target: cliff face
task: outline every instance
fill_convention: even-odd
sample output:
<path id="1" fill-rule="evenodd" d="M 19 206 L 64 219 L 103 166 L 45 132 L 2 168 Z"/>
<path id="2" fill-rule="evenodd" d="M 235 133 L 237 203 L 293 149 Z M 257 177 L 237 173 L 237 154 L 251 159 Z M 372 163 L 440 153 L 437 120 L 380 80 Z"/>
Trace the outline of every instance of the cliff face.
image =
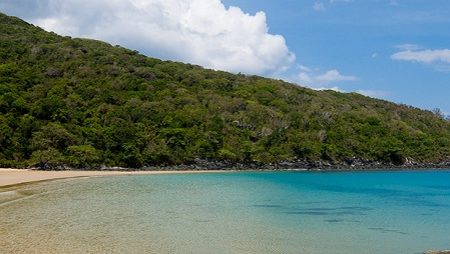
<path id="1" fill-rule="evenodd" d="M 101 165 L 131 167 L 189 164 L 222 165 L 273 165 L 291 167 L 309 166 L 316 167 L 355 165 L 417 165 L 421 163 L 437 163 L 448 160 L 450 153 L 450 122 L 431 112 L 351 93 L 347 94 L 330 91 L 316 91 L 277 80 L 209 70 L 193 65 L 160 60 L 143 56 L 136 52 L 98 41 L 57 36 L 16 18 L 0 14 L 0 166 L 79 167 L 97 167 Z"/>

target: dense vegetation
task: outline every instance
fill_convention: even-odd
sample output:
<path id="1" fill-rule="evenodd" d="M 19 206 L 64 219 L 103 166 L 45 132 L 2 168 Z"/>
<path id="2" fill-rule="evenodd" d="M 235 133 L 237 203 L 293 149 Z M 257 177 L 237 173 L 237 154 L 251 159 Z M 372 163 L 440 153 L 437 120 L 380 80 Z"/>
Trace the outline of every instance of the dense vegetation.
<path id="1" fill-rule="evenodd" d="M 68 166 L 82 168 L 97 167 L 101 165 L 131 167 L 162 165 L 188 164 L 200 159 L 230 162 L 248 162 L 271 163 L 285 161 L 303 161 L 352 162 L 355 158 L 401 164 L 408 160 L 431 162 L 447 160 L 450 154 L 450 123 L 435 113 L 366 97 L 355 93 L 344 94 L 332 91 L 315 91 L 277 80 L 209 70 L 196 66 L 150 58 L 133 51 L 98 41 L 58 36 L 15 18 L 0 14 L 0 166 L 25 167 L 29 166 L 48 167 Z"/>

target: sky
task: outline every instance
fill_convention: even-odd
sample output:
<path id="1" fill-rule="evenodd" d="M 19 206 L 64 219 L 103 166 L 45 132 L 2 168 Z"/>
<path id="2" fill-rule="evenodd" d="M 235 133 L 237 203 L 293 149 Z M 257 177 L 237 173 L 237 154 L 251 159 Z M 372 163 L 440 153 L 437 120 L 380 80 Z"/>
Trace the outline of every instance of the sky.
<path id="1" fill-rule="evenodd" d="M 148 56 L 197 64 L 210 68 L 238 73 L 252 74 L 285 80 L 303 86 L 319 89 L 330 89 L 346 92 L 356 92 L 369 96 L 429 109 L 439 108 L 446 114 L 450 116 L 450 1 L 446 0 L 0 0 L 0 11 L 23 19 L 44 29 L 64 35 L 97 39 L 137 50 Z"/>

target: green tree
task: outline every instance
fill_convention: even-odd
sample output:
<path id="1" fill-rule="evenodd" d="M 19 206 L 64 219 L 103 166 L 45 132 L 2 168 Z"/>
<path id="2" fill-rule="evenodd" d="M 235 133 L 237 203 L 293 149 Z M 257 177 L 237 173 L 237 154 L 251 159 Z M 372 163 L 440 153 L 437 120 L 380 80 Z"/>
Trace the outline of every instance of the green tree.
<path id="1" fill-rule="evenodd" d="M 68 155 L 67 159 L 69 165 L 78 168 L 92 168 L 98 166 L 99 160 L 100 162 L 100 157 L 101 153 L 97 149 L 90 145 L 76 145 L 74 146 L 69 146 L 67 149 Z"/>

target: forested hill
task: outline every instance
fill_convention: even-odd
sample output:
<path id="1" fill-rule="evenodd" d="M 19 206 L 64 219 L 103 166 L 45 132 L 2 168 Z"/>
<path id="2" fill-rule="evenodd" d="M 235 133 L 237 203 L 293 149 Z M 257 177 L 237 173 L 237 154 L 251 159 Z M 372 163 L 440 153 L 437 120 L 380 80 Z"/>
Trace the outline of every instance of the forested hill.
<path id="1" fill-rule="evenodd" d="M 340 93 L 332 91 L 316 91 L 273 79 L 208 70 L 198 66 L 149 58 L 134 51 L 95 40 L 75 39 L 47 32 L 16 18 L 0 14 L 0 167 L 27 167 L 60 168 L 64 167 L 93 168 L 102 166 L 141 167 L 147 166 L 191 164 L 207 161 L 231 165 L 235 163 L 259 165 L 339 165 L 378 162 L 395 165 L 414 162 L 447 162 L 450 155 L 450 123 L 438 115 L 431 112 L 370 98 L 354 93 Z"/>

